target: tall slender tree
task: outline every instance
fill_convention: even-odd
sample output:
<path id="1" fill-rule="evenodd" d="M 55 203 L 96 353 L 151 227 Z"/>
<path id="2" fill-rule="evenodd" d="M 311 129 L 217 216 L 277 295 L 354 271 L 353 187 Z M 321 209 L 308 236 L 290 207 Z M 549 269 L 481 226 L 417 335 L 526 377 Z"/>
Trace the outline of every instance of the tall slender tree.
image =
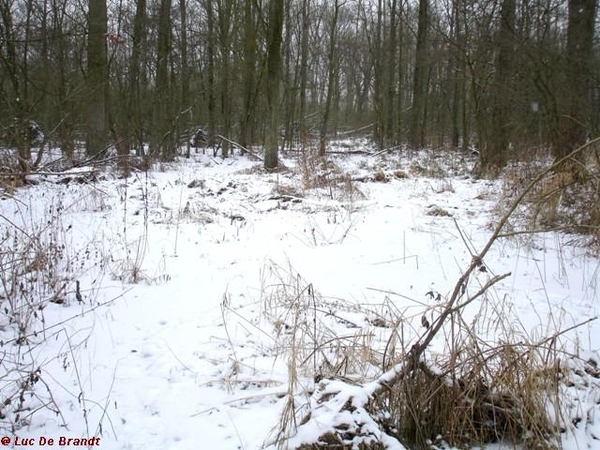
<path id="1" fill-rule="evenodd" d="M 179 0 L 179 7 L 181 27 L 180 35 L 181 79 L 181 110 L 179 114 L 181 126 L 186 129 L 190 127 L 190 122 L 188 118 L 190 117 L 189 109 L 191 108 L 192 102 L 190 98 L 190 78 L 188 56 L 188 35 L 187 4 L 186 0 Z M 190 158 L 190 139 L 186 139 L 186 157 Z"/>
<path id="2" fill-rule="evenodd" d="M 106 45 L 107 23 L 107 13 L 106 0 L 89 0 L 88 21 L 88 42 L 87 46 L 88 60 L 87 87 L 88 100 L 87 113 L 87 131 L 86 148 L 88 156 L 97 156 L 104 150 L 107 143 L 107 94 L 108 82 Z"/>
<path id="3" fill-rule="evenodd" d="M 309 50 L 308 46 L 309 42 L 310 22 L 310 4 L 309 0 L 302 0 L 301 19 L 301 38 L 299 83 L 299 119 L 298 117 L 299 127 L 300 139 L 303 150 L 308 138 L 308 128 L 306 123 L 307 105 L 307 77 L 309 60 Z"/>
<path id="4" fill-rule="evenodd" d="M 591 90 L 593 50 L 596 9 L 596 0 L 568 0 L 567 56 L 565 60 L 566 66 L 566 98 L 565 113 L 561 118 L 562 125 L 560 129 L 563 141 L 553 147 L 554 155 L 558 158 L 563 157 L 585 142 L 590 131 L 591 113 Z"/>
<path id="5" fill-rule="evenodd" d="M 244 4 L 243 56 L 243 99 L 241 120 L 240 127 L 240 142 L 243 147 L 249 146 L 254 138 L 254 116 L 256 109 L 257 92 L 256 83 L 257 47 L 257 23 L 256 18 L 255 3 L 247 0 Z"/>
<path id="6" fill-rule="evenodd" d="M 137 0 L 133 25 L 132 48 L 129 63 L 129 94 L 127 98 L 127 119 L 132 142 L 130 144 L 134 144 L 138 156 L 142 155 L 144 146 L 145 130 L 142 109 L 142 87 L 146 78 L 144 68 L 142 63 L 147 53 L 146 48 L 147 21 L 146 0 Z"/>
<path id="7" fill-rule="evenodd" d="M 515 17 L 515 0 L 502 0 L 499 30 L 497 34 L 497 55 L 495 63 L 494 80 L 491 87 L 491 117 L 489 131 L 481 150 L 481 172 L 494 175 L 507 163 L 511 120 L 511 112 L 514 95 L 512 79 L 512 73 L 515 69 L 514 65 Z"/>
<path id="8" fill-rule="evenodd" d="M 332 102 L 334 98 L 338 64 L 336 51 L 338 27 L 338 21 L 340 9 L 344 4 L 338 0 L 334 0 L 332 16 L 329 25 L 328 47 L 327 58 L 327 84 L 324 104 L 319 137 L 319 156 L 324 156 L 326 149 L 327 135 L 330 119 L 332 107 Z"/>
<path id="9" fill-rule="evenodd" d="M 164 159 L 169 160 L 175 156 L 176 144 L 176 136 L 174 136 L 173 117 L 171 98 L 171 86 L 169 80 L 169 66 L 171 50 L 171 0 L 161 0 L 160 4 L 158 20 L 158 26 L 156 74 L 156 81 L 154 95 L 154 122 L 151 151 Z"/>
<path id="10" fill-rule="evenodd" d="M 414 148 L 422 147 L 425 143 L 425 109 L 427 86 L 428 43 L 429 27 L 429 0 L 419 0 L 418 23 L 413 80 L 412 101 L 411 119 L 409 138 L 409 144 Z"/>
<path id="11" fill-rule="evenodd" d="M 284 0 L 269 0 L 268 26 L 267 41 L 267 66 L 266 83 L 267 95 L 268 127 L 266 133 L 264 165 L 265 169 L 275 169 L 278 165 L 278 142 L 280 115 L 279 111 L 281 74 L 281 54 L 282 34 L 284 18 Z"/>

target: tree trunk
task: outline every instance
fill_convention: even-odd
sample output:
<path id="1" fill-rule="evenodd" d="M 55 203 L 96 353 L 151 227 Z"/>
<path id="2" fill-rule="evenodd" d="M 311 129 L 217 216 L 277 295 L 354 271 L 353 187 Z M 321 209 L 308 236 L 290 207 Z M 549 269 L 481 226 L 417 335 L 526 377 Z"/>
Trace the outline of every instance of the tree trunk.
<path id="1" fill-rule="evenodd" d="M 209 147 L 214 147 L 215 143 L 217 117 L 216 102 L 215 64 L 215 51 L 216 53 L 214 13 L 213 0 L 206 0 L 207 32 L 208 32 L 207 41 L 207 52 L 208 92 L 208 129 L 208 143 Z"/>
<path id="2" fill-rule="evenodd" d="M 387 105 L 385 135 L 386 144 L 394 144 L 394 132 L 396 120 L 395 111 L 396 84 L 395 77 L 397 70 L 396 64 L 397 32 L 397 0 L 391 0 L 390 18 L 389 47 L 387 58 Z"/>
<path id="3" fill-rule="evenodd" d="M 172 117 L 169 76 L 168 70 L 171 47 L 171 20 L 170 16 L 171 8 L 171 0 L 161 0 L 159 12 L 158 23 L 157 60 L 156 83 L 154 97 L 154 129 L 153 144 L 151 152 L 155 153 L 165 160 L 172 160 L 175 155 L 175 138 L 173 134 Z"/>
<path id="4" fill-rule="evenodd" d="M 218 7 L 217 9 L 219 28 L 219 40 L 221 52 L 220 82 L 221 86 L 220 93 L 220 102 L 222 133 L 229 138 L 231 133 L 231 129 L 233 109 L 232 104 L 234 94 L 231 87 L 231 46 L 230 23 L 233 13 L 232 3 L 231 0 L 225 0 L 217 3 Z M 224 139 L 221 144 L 222 158 L 229 157 L 230 143 Z"/>
<path id="5" fill-rule="evenodd" d="M 265 169 L 275 169 L 278 165 L 278 139 L 279 117 L 280 86 L 281 70 L 281 52 L 282 34 L 284 15 L 284 0 L 269 0 L 268 32 L 267 51 L 267 95 L 268 123 L 265 147 L 265 154 L 264 165 Z"/>
<path id="6" fill-rule="evenodd" d="M 320 130 L 319 149 L 318 155 L 322 157 L 325 155 L 328 128 L 330 119 L 332 99 L 335 93 L 334 91 L 337 73 L 337 60 L 336 49 L 337 41 L 336 37 L 337 33 L 337 27 L 340 5 L 338 0 L 335 0 L 333 15 L 331 22 L 330 29 L 328 51 L 328 74 L 327 89 L 324 108 Z"/>
<path id="7" fill-rule="evenodd" d="M 308 40 L 310 27 L 309 4 L 309 0 L 302 0 L 302 19 L 301 42 L 299 88 L 299 130 L 302 149 L 304 149 L 307 143 L 308 137 L 308 129 L 306 125 L 307 82 L 308 60 Z"/>
<path id="8" fill-rule="evenodd" d="M 554 158 L 559 159 L 585 143 L 590 129 L 591 108 L 590 103 L 590 94 L 592 74 L 591 63 L 593 56 L 594 26 L 596 14 L 596 0 L 569 0 L 568 4 L 569 8 L 568 17 L 566 70 L 566 99 L 565 111 L 559 119 L 561 137 L 559 136 L 553 148 Z"/>
<path id="9" fill-rule="evenodd" d="M 494 81 L 492 85 L 492 111 L 490 123 L 490 132 L 484 145 L 481 149 L 481 165 L 480 169 L 482 173 L 496 176 L 499 171 L 506 163 L 508 159 L 509 135 L 509 129 L 511 121 L 511 110 L 513 92 L 511 80 L 512 73 L 514 69 L 513 62 L 515 34 L 515 0 L 503 0 L 501 11 L 501 21 L 498 33 L 497 46 L 498 50 L 496 59 Z"/>
<path id="10" fill-rule="evenodd" d="M 429 25 L 428 0 L 419 0 L 418 24 L 414 72 L 413 81 L 413 93 L 411 117 L 411 124 L 409 136 L 409 144 L 414 148 L 424 147 L 425 123 L 424 113 L 425 109 L 425 99 L 427 84 L 428 71 L 426 67 L 428 59 L 428 31 Z"/>
<path id="11" fill-rule="evenodd" d="M 105 0 L 89 0 L 88 27 L 89 27 L 88 48 L 87 98 L 88 102 L 87 111 L 87 137 L 86 148 L 88 156 L 97 156 L 104 151 L 107 140 L 107 112 L 106 108 L 107 72 L 106 40 L 107 26 L 107 9 Z"/>
<path id="12" fill-rule="evenodd" d="M 257 25 L 255 19 L 254 2 L 246 1 L 244 4 L 244 55 L 243 68 L 244 72 L 243 81 L 243 107 L 240 128 L 240 144 L 246 148 L 252 143 L 254 135 L 253 126 L 253 117 L 256 106 L 256 88 L 255 76 L 256 66 L 257 40 L 256 29 Z"/>
<path id="13" fill-rule="evenodd" d="M 373 54 L 373 64 L 374 68 L 373 81 L 373 99 L 375 118 L 374 139 L 379 148 L 384 148 L 385 127 L 386 123 L 385 118 L 384 80 L 383 41 L 383 22 L 384 4 L 383 0 L 378 0 L 377 9 L 377 17 L 375 27 L 375 32 L 374 41 L 371 45 L 370 49 Z"/>
<path id="14" fill-rule="evenodd" d="M 128 110 L 127 119 L 129 126 L 129 135 L 133 137 L 133 142 L 135 146 L 137 155 L 142 156 L 144 152 L 144 142 L 145 136 L 143 122 L 141 112 L 142 105 L 141 98 L 141 77 L 142 73 L 141 66 L 142 56 L 146 54 L 146 37 L 147 31 L 146 0 L 137 0 L 133 26 L 132 49 L 129 64 L 129 81 Z"/>
<path id="15" fill-rule="evenodd" d="M 181 115 L 180 122 L 184 130 L 189 131 L 190 125 L 189 119 L 191 112 L 188 111 L 192 103 L 190 99 L 190 79 L 188 63 L 188 56 L 187 5 L 186 0 L 179 0 L 179 6 L 181 25 L 180 49 L 181 55 Z M 186 157 L 190 158 L 190 139 L 186 139 Z"/>

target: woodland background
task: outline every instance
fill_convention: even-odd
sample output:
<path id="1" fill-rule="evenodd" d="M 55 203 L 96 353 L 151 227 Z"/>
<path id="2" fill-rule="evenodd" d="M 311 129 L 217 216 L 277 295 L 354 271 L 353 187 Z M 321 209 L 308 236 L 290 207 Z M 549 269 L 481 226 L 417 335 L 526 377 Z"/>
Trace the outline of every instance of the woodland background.
<path id="1" fill-rule="evenodd" d="M 136 2 L 120 0 L 0 0 L 0 122 L 4 146 L 18 150 L 20 171 L 27 172 L 33 165 L 31 147 L 60 147 L 67 159 L 72 159 L 78 146 L 94 157 L 115 148 L 126 166 L 131 150 L 167 161 L 175 156 L 199 126 L 205 129 L 209 146 L 219 143 L 224 158 L 232 151 L 231 143 L 216 136 L 223 136 L 245 148 L 264 144 L 266 168 L 275 168 L 279 148 L 303 149 L 311 138 L 322 155 L 331 135 L 364 127 L 381 149 L 402 145 L 417 148 L 477 150 L 481 156 L 480 174 L 495 175 L 511 158 L 550 151 L 560 158 L 598 134 L 600 119 L 600 62 L 596 37 L 597 11 L 596 0 L 330 0 L 140 0 Z"/>

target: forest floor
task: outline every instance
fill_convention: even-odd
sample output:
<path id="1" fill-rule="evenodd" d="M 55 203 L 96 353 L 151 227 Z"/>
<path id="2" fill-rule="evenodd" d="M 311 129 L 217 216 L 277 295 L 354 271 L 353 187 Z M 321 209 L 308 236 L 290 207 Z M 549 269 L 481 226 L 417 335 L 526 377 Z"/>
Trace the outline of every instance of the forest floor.
<path id="1" fill-rule="evenodd" d="M 0 204 L 2 231 L 2 282 L 11 299 L 3 299 L 0 334 L 3 354 L 0 393 L 5 399 L 0 425 L 9 445 L 24 443 L 30 448 L 48 447 L 48 438 L 72 448 L 86 441 L 64 440 L 97 437 L 99 449 L 256 449 L 273 446 L 290 381 L 290 335 L 299 320 L 310 320 L 312 309 L 325 313 L 313 331 L 325 340 L 367 343 L 374 353 L 350 367 L 330 369 L 357 383 L 378 377 L 377 365 L 391 334 L 386 322 L 401 316 L 406 343 L 423 333 L 422 318 L 432 319 L 475 252 L 483 246 L 502 213 L 509 188 L 506 180 L 475 180 L 469 174 L 472 162 L 452 153 L 333 154 L 326 169 L 300 162 L 294 155 L 281 156 L 285 169 L 266 174 L 258 161 L 237 155 L 227 160 L 200 154 L 120 179 L 103 172 L 89 174 L 88 167 L 70 175 L 36 176 L 37 184 L 5 195 Z M 587 320 L 600 315 L 600 260 L 584 244 L 581 236 L 551 232 L 508 236 L 497 241 L 485 260 L 486 270 L 475 275 L 480 285 L 493 274 L 512 273 L 464 312 L 465 321 L 478 321 L 481 342 L 501 341 L 509 336 L 536 341 L 568 329 L 556 342 L 567 358 L 600 361 L 600 322 Z M 570 449 L 600 449 L 600 389 L 594 374 L 583 374 L 563 392 L 561 446 Z M 295 391 L 299 405 L 314 386 L 315 374 L 323 370 L 309 348 L 296 357 Z M 294 317 L 289 303 L 309 289 L 314 301 L 299 306 Z M 511 232 L 532 226 L 518 213 L 510 224 Z M 492 324 L 498 310 L 511 327 L 507 329 Z M 442 337 L 430 346 L 443 352 Z M 351 344 L 333 351 L 347 351 Z M 30 373 L 25 387 L 23 374 Z"/>

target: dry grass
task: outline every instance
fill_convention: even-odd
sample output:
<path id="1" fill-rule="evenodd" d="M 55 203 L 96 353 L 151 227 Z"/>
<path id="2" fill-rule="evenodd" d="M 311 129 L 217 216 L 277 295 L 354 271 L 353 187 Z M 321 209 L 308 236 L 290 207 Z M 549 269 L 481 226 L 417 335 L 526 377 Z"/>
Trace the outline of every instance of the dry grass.
<path id="1" fill-rule="evenodd" d="M 334 159 L 319 157 L 315 148 L 308 146 L 298 155 L 298 167 L 302 181 L 302 185 L 305 190 L 323 190 L 327 192 L 330 198 L 343 201 L 349 200 L 362 199 L 366 197 L 356 186 L 351 176 L 343 170 L 340 166 L 336 164 Z M 387 176 L 383 175 L 387 180 Z"/>
<path id="2" fill-rule="evenodd" d="M 494 310 L 492 315 L 481 314 L 480 321 L 468 324 L 457 311 L 444 326 L 447 341 L 444 354 L 430 353 L 412 369 L 372 398 L 365 410 L 383 432 L 411 448 L 423 448 L 444 443 L 461 448 L 495 442 L 526 443 L 529 448 L 553 448 L 558 426 L 545 413 L 558 403 L 559 357 L 563 355 L 557 348 L 548 346 L 549 339 L 534 342 L 510 326 L 510 313 L 497 306 L 482 306 L 481 310 Z M 302 379 L 311 378 L 327 387 L 328 380 L 341 380 L 352 383 L 364 383 L 410 357 L 413 333 L 404 333 L 411 321 L 417 321 L 421 314 L 408 315 L 390 306 L 381 308 L 381 313 L 337 300 L 327 300 L 320 296 L 311 284 L 292 272 L 272 264 L 268 268 L 270 278 L 278 282 L 263 284 L 263 313 L 273 328 L 280 346 L 278 352 L 288 357 L 288 389 L 276 440 L 283 449 L 299 427 L 310 421 L 313 410 L 331 399 L 331 393 L 299 401 L 297 391 Z M 321 435 L 316 442 L 295 447 L 299 450 L 329 450 L 347 448 L 384 449 L 383 441 L 362 424 L 343 422 Z M 514 336 L 513 343 L 507 338 L 492 345 L 478 340 L 477 331 L 491 324 L 504 336 Z M 343 319 L 345 312 L 362 313 L 366 319 L 360 324 Z M 350 397 L 339 412 L 357 410 Z M 424 310 L 427 316 L 434 314 L 434 310 Z M 387 341 L 376 337 L 388 336 Z"/>
<path id="3" fill-rule="evenodd" d="M 389 384 L 383 384 L 382 390 L 361 407 L 350 397 L 345 401 L 338 399 L 326 408 L 343 404 L 337 416 L 352 413 L 348 418 L 370 416 L 382 432 L 411 448 L 428 448 L 432 445 L 448 444 L 460 448 L 503 442 L 513 445 L 524 444 L 529 448 L 546 449 L 554 448 L 559 428 L 549 412 L 560 405 L 558 395 L 561 378 L 560 358 L 565 354 L 554 345 L 556 336 L 535 342 L 511 326 L 510 315 L 500 307 L 481 306 L 481 310 L 494 310 L 491 315 L 482 314 L 478 322 L 467 324 L 459 312 L 454 313 L 444 326 L 447 342 L 443 353 L 428 352 L 414 367 Z M 356 307 L 339 302 L 331 304 L 317 295 L 311 285 L 280 283 L 266 300 L 265 310 L 270 312 L 270 319 L 285 344 L 280 350 L 289 356 L 290 386 L 298 387 L 298 377 L 313 377 L 323 393 L 314 392 L 301 406 L 290 388 L 279 428 L 279 448 L 287 448 L 287 440 L 294 435 L 297 428 L 309 422 L 317 410 L 327 404 L 335 394 L 327 393 L 330 380 L 342 380 L 352 386 L 373 380 L 375 375 L 410 360 L 414 344 L 413 333 L 404 333 L 421 314 L 407 315 L 390 307 L 386 312 L 361 324 L 346 323 L 346 331 L 354 329 L 352 337 L 343 332 L 344 328 L 332 328 L 326 317 L 340 317 L 345 309 L 357 311 Z M 350 422 L 343 421 L 321 435 L 317 442 L 294 447 L 300 450 L 329 450 L 345 448 L 385 449 L 384 440 L 358 419 Z M 491 325 L 497 327 L 497 333 L 507 337 L 494 343 L 479 341 L 477 330 Z M 388 337 L 387 342 L 375 338 L 375 328 L 378 324 Z M 375 316 L 372 311 L 364 310 L 365 315 Z M 282 308 L 280 302 L 284 299 L 288 307 Z M 432 315 L 434 310 L 425 310 L 426 315 Z"/>
<path id="4" fill-rule="evenodd" d="M 558 381 L 558 352 L 548 352 L 537 344 L 505 343 L 489 347 L 473 339 L 470 333 L 471 338 L 448 343 L 453 347 L 449 353 L 442 355 L 432 355 L 433 362 L 422 362 L 377 400 L 379 408 L 385 407 L 395 419 L 392 425 L 396 438 L 414 448 L 424 448 L 434 444 L 447 443 L 455 447 L 464 448 L 498 442 L 504 442 L 516 445 L 526 441 L 531 448 L 550 448 L 557 429 L 546 413 L 548 405 L 555 404 Z"/>
<path id="5" fill-rule="evenodd" d="M 464 448 L 498 442 L 541 450 L 558 448 L 562 420 L 561 387 L 565 380 L 562 360 L 571 358 L 560 346 L 562 331 L 556 329 L 543 339 L 535 339 L 522 331 L 526 328 L 504 308 L 492 288 L 511 273 L 490 276 L 483 285 L 473 281 L 472 273 L 490 271 L 483 260 L 492 246 L 502 234 L 511 217 L 528 197 L 534 196 L 550 172 L 552 167 L 536 175 L 519 194 L 498 222 L 487 243 L 458 278 L 450 295 L 434 307 L 422 306 L 422 314 L 407 315 L 401 312 L 390 321 L 396 325 L 389 329 L 387 344 L 380 349 L 379 375 L 366 382 L 369 374 L 355 375 L 361 359 L 373 367 L 378 361 L 377 341 L 372 338 L 365 353 L 359 342 L 355 343 L 353 364 L 347 364 L 347 353 L 327 353 L 329 343 L 342 340 L 336 335 L 324 337 L 319 330 L 323 325 L 317 318 L 321 302 L 315 297 L 313 286 L 296 291 L 295 300 L 305 292 L 312 293 L 312 302 L 290 302 L 298 305 L 289 316 L 302 319 L 284 322 L 288 333 L 298 338 L 295 327 L 300 327 L 304 336 L 310 336 L 310 355 L 313 359 L 312 373 L 317 384 L 308 404 L 291 418 L 289 412 L 283 419 L 278 447 L 308 450 L 327 449 L 384 448 L 390 440 L 410 448 L 428 448 L 448 445 Z M 303 435 L 319 436 L 312 442 L 292 446 L 294 427 L 304 427 Z M 375 322 L 366 321 L 354 335 L 363 335 Z M 297 353 L 296 368 L 303 368 L 308 360 Z M 443 350 L 433 348 L 432 343 L 443 336 Z M 301 316 L 312 308 L 313 317 Z M 416 333 L 419 315 L 422 332 Z M 325 361 L 329 370 L 320 372 Z M 269 307 L 276 307 L 279 301 L 272 301 Z M 471 310 L 479 304 L 479 312 Z M 405 335 L 405 329 L 414 330 Z"/>
<path id="6" fill-rule="evenodd" d="M 263 272 L 264 276 L 262 294 L 263 315 L 272 326 L 279 346 L 278 353 L 294 356 L 293 372 L 298 375 L 318 379 L 324 378 L 353 376 L 362 379 L 379 363 L 381 354 L 374 350 L 374 334 L 362 324 L 357 324 L 344 317 L 345 313 L 362 313 L 366 316 L 373 313 L 339 299 L 326 299 L 316 292 L 313 285 L 304 280 L 290 268 L 285 269 L 271 262 Z"/>
<path id="7" fill-rule="evenodd" d="M 579 234 L 586 237 L 585 244 L 600 249 L 600 163 L 593 152 L 589 152 L 584 160 L 578 160 L 577 164 L 563 167 L 559 170 L 548 172 L 531 191 L 523 203 L 521 216 L 524 220 L 521 226 L 537 232 L 544 230 L 561 230 Z M 510 202 L 539 172 L 551 164 L 547 158 L 545 162 L 533 161 L 516 163 L 506 168 L 503 174 L 502 203 Z"/>
<path id="8" fill-rule="evenodd" d="M 75 250 L 70 240 L 70 228 L 64 224 L 61 218 L 65 208 L 61 197 L 57 197 L 48 207 L 43 217 L 34 219 L 31 205 L 26 206 L 21 202 L 14 203 L 20 213 L 22 226 L 3 216 L 0 225 L 0 305 L 2 312 L 0 319 L 0 329 L 2 336 L 3 355 L 1 359 L 0 394 L 2 401 L 0 408 L 0 434 L 14 434 L 21 428 L 30 424 L 32 416 L 41 410 L 47 409 L 63 419 L 46 381 L 45 362 L 35 360 L 36 348 L 44 345 L 46 339 L 57 339 L 58 334 L 66 331 L 51 332 L 46 320 L 44 311 L 50 303 L 62 305 L 90 303 L 94 300 L 95 291 L 81 285 L 79 279 L 83 268 L 92 265 L 102 267 L 103 261 L 97 259 L 95 246 L 91 244 Z"/>

